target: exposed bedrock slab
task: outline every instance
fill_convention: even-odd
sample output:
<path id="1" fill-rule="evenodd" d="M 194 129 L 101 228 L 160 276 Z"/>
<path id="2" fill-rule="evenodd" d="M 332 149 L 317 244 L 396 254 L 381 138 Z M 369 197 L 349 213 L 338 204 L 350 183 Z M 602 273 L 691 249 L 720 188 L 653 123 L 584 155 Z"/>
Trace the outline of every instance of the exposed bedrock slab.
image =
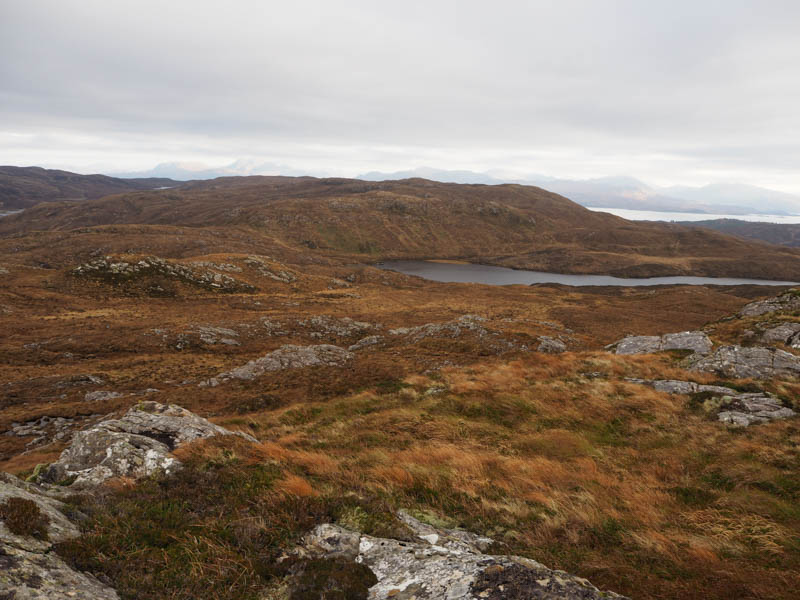
<path id="1" fill-rule="evenodd" d="M 761 347 L 744 347 L 736 345 L 720 347 L 711 355 L 704 357 L 695 357 L 688 362 L 691 370 L 713 372 L 723 376 L 735 378 L 745 378 L 766 379 L 774 377 L 797 377 L 800 373 L 800 357 L 780 349 Z"/>
<path id="2" fill-rule="evenodd" d="M 615 344 L 615 353 L 621 355 L 644 354 L 670 350 L 688 350 L 696 354 L 708 354 L 712 348 L 712 342 L 704 332 L 698 331 L 686 331 L 688 332 L 672 333 L 659 336 L 628 336 Z"/>
<path id="3" fill-rule="evenodd" d="M 699 384 L 694 382 L 675 380 L 657 380 L 627 379 L 632 383 L 636 383 L 650 386 L 659 391 L 674 394 L 691 394 L 702 393 L 719 398 L 713 402 L 704 402 L 704 408 L 716 413 L 719 421 L 728 424 L 738 426 L 745 426 L 793 417 L 797 414 L 793 409 L 786 407 L 776 398 L 766 392 L 745 393 L 728 387 Z"/>
<path id="4" fill-rule="evenodd" d="M 58 500 L 48 496 L 43 488 L 22 481 L 8 473 L 0 473 L 0 597 L 16 600 L 118 600 L 116 592 L 90 575 L 76 571 L 70 567 L 52 551 L 52 544 L 65 541 L 78 536 L 79 532 L 63 513 L 64 505 Z M 18 527 L 7 524 L 4 507 L 10 502 L 20 503 L 26 509 L 29 521 L 36 521 L 39 526 L 28 532 L 10 531 Z"/>
<path id="5" fill-rule="evenodd" d="M 193 440 L 221 435 L 240 435 L 254 442 L 252 437 L 239 432 L 233 432 L 212 423 L 179 406 L 147 401 L 134 406 L 120 419 L 102 421 L 90 428 L 75 434 L 69 447 L 62 452 L 60 458 L 46 469 L 41 477 L 44 482 L 67 482 L 73 478 L 71 485 L 77 487 L 87 487 L 97 485 L 112 477 L 140 478 L 159 472 L 171 473 L 180 467 L 180 462 L 171 455 L 172 450 Z"/>
<path id="6" fill-rule="evenodd" d="M 781 343 L 794 348 L 800 348 L 800 323 L 783 323 L 776 326 L 767 328 L 761 335 L 760 340 L 768 344 Z"/>
<path id="7" fill-rule="evenodd" d="M 220 374 L 215 377 L 200 383 L 202 387 L 214 387 L 220 384 L 234 379 L 243 380 L 252 380 L 266 373 L 287 369 L 322 366 L 340 366 L 353 359 L 354 354 L 338 346 L 323 344 L 307 346 L 286 345 L 260 358 L 253 360 L 242 366 Z"/>
<path id="8" fill-rule="evenodd" d="M 375 577 L 365 594 L 357 596 L 374 600 L 431 600 L 435 599 L 468 600 L 512 598 L 528 598 L 580 600 L 619 599 L 623 597 L 611 592 L 602 592 L 582 578 L 548 568 L 535 561 L 521 557 L 485 554 L 492 539 L 462 531 L 439 529 L 422 523 L 401 511 L 400 516 L 418 538 L 413 542 L 367 536 L 330 524 L 320 525 L 307 535 L 295 553 L 299 558 L 349 561 L 368 567 Z"/>

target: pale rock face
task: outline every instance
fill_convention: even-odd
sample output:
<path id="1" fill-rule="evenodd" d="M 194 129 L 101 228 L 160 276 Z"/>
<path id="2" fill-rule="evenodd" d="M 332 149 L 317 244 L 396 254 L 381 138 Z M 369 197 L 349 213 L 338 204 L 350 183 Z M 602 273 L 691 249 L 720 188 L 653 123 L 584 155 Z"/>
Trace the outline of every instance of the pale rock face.
<path id="1" fill-rule="evenodd" d="M 731 425 L 745 427 L 774 420 L 790 418 L 798 415 L 795 411 L 782 405 L 776 398 L 766 392 L 744 393 L 728 387 L 699 384 L 694 382 L 674 380 L 654 380 L 628 379 L 629 382 L 650 386 L 659 391 L 674 394 L 706 393 L 720 398 L 714 405 L 718 411 L 717 415 L 718 421 Z"/>
<path id="2" fill-rule="evenodd" d="M 706 357 L 696 358 L 690 361 L 689 365 L 692 370 L 714 372 L 727 377 L 765 379 L 776 377 L 795 377 L 800 376 L 800 357 L 779 349 L 762 347 L 743 347 L 735 345 L 720 347 L 712 354 Z"/>
<path id="3" fill-rule="evenodd" d="M 383 336 L 377 335 L 369 336 L 363 338 L 354 344 L 348 347 L 348 351 L 353 352 L 369 347 L 377 345 L 383 343 Z"/>
<path id="4" fill-rule="evenodd" d="M 766 343 L 781 343 L 794 348 L 800 348 L 800 323 L 785 323 L 765 330 L 761 336 L 761 340 Z"/>
<path id="5" fill-rule="evenodd" d="M 221 435 L 230 435 L 235 433 L 210 422 L 176 405 L 163 405 L 149 400 L 134 406 L 121 419 L 103 421 L 86 430 L 76 433 L 70 446 L 62 452 L 59 460 L 49 466 L 42 476 L 43 481 L 57 482 L 74 478 L 71 487 L 90 487 L 98 485 L 113 477 L 141 478 L 159 472 L 170 474 L 181 467 L 180 462 L 171 456 L 171 451 L 180 446 L 193 440 Z M 252 441 L 256 441 L 250 436 L 235 432 Z"/>
<path id="6" fill-rule="evenodd" d="M 341 366 L 355 357 L 352 353 L 337 346 L 323 344 L 308 346 L 286 345 L 262 357 L 249 362 L 245 365 L 223 373 L 199 384 L 203 387 L 207 386 L 214 387 L 220 384 L 234 379 L 245 380 L 252 380 L 268 372 L 298 368 L 324 366 Z"/>
<path id="7" fill-rule="evenodd" d="M 548 336 L 539 336 L 539 344 L 537 350 L 540 352 L 551 353 L 556 354 L 565 352 L 567 348 L 566 344 L 559 339 Z"/>
<path id="8" fill-rule="evenodd" d="M 514 591 L 524 592 L 526 597 L 571 600 L 622 599 L 612 592 L 601 592 L 584 579 L 550 569 L 532 560 L 513 556 L 501 556 L 484 554 L 493 540 L 461 530 L 437 529 L 401 512 L 398 516 L 416 535 L 418 541 L 412 542 L 368 536 L 330 524 L 320 525 L 307 535 L 294 554 L 302 558 L 341 558 L 354 561 L 368 567 L 379 580 L 369 590 L 369 600 L 432 600 L 437 599 L 466 600 L 511 597 Z"/>
<path id="9" fill-rule="evenodd" d="M 34 502 L 47 520 L 47 539 L 39 539 L 29 536 L 12 534 L 0 519 L 0 592 L 3 598 L 12 598 L 16 600 L 119 600 L 116 592 L 90 575 L 73 570 L 52 551 L 52 544 L 65 541 L 78 536 L 80 531 L 62 513 L 63 503 L 46 495 L 45 489 L 26 483 L 9 474 L 0 473 L 0 505 L 10 498 L 20 498 Z"/>
<path id="10" fill-rule="evenodd" d="M 706 334 L 700 331 L 689 331 L 685 332 L 666 334 L 662 336 L 629 336 L 616 343 L 615 353 L 619 355 L 644 354 L 670 350 L 688 350 L 696 354 L 704 355 L 710 353 L 713 344 Z"/>

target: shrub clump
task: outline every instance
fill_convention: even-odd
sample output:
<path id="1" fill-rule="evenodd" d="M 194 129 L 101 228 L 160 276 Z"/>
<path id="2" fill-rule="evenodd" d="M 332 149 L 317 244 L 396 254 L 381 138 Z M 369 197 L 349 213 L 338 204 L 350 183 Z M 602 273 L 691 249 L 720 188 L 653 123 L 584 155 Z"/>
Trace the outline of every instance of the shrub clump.
<path id="1" fill-rule="evenodd" d="M 48 540 L 49 519 L 34 501 L 18 497 L 11 497 L 0 505 L 0 518 L 12 534 L 33 537 L 40 540 Z"/>

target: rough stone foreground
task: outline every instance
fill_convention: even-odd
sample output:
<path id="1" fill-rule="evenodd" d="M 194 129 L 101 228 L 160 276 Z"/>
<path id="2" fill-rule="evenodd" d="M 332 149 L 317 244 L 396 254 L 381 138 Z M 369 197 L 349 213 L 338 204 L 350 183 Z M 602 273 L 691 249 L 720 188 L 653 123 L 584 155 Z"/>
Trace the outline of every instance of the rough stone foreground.
<path id="1" fill-rule="evenodd" d="M 672 333 L 661 336 L 629 336 L 612 345 L 615 346 L 615 353 L 619 355 L 644 354 L 670 350 L 689 350 L 696 354 L 704 355 L 710 353 L 713 344 L 706 334 L 700 331 L 688 331 L 679 333 Z"/>
<path id="2" fill-rule="evenodd" d="M 262 357 L 249 362 L 245 365 L 223 373 L 198 384 L 203 387 L 207 386 L 212 387 L 233 379 L 246 380 L 252 380 L 268 372 L 297 368 L 317 366 L 340 366 L 355 357 L 352 353 L 337 346 L 324 344 L 307 346 L 286 345 Z"/>
<path id="3" fill-rule="evenodd" d="M 713 372 L 726 377 L 765 379 L 776 377 L 795 377 L 800 376 L 800 357 L 780 349 L 761 347 L 745 347 L 734 345 L 720 347 L 711 355 L 704 357 L 695 357 L 689 360 L 689 368 L 693 370 Z"/>
<path id="4" fill-rule="evenodd" d="M 330 524 L 320 525 L 305 537 L 294 555 L 310 559 L 342 559 L 366 565 L 378 579 L 368 590 L 369 600 L 431 600 L 435 599 L 468 600 L 514 598 L 534 598 L 572 600 L 619 599 L 623 597 L 611 592 L 601 592 L 584 579 L 559 571 L 552 570 L 532 560 L 513 556 L 499 556 L 484 554 L 493 540 L 463 531 L 437 529 L 401 512 L 398 517 L 416 534 L 417 542 L 371 537 Z"/>
<path id="5" fill-rule="evenodd" d="M 103 421 L 88 429 L 75 434 L 69 447 L 63 451 L 59 459 L 48 467 L 41 475 L 41 481 L 51 483 L 73 481 L 71 487 L 88 487 L 98 485 L 113 477 L 141 478 L 159 472 L 171 473 L 180 468 L 180 462 L 170 455 L 172 450 L 193 440 L 221 435 L 231 435 L 235 433 L 210 422 L 176 405 L 164 405 L 150 400 L 134 406 L 121 419 Z M 255 441 L 251 436 L 236 431 L 236 435 Z"/>
<path id="6" fill-rule="evenodd" d="M 730 425 L 747 427 L 754 424 L 793 417 L 797 415 L 795 411 L 782 405 L 778 400 L 769 394 L 763 392 L 749 393 L 743 393 L 729 387 L 699 384 L 694 382 L 675 380 L 655 380 L 627 379 L 631 382 L 650 386 L 659 391 L 674 394 L 685 394 L 704 393 L 721 398 L 719 402 L 712 405 L 718 411 L 717 416 L 719 421 Z"/>
<path id="7" fill-rule="evenodd" d="M 24 482 L 6 473 L 0 473 L 0 505 L 10 498 L 19 498 L 33 502 L 47 519 L 46 539 L 38 539 L 32 536 L 12 534 L 0 519 L 0 597 L 16 600 L 118 600 L 116 592 L 90 575 L 75 571 L 51 551 L 52 545 L 79 536 L 79 531 L 62 513 L 63 503 L 47 496 L 42 488 Z"/>

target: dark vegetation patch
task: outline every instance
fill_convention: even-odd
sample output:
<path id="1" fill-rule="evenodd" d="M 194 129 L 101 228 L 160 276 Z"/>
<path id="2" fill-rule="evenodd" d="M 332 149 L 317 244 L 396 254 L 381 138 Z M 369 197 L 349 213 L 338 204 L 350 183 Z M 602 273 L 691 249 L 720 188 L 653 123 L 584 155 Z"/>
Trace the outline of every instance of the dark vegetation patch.
<path id="1" fill-rule="evenodd" d="M 82 525 L 84 536 L 57 545 L 56 552 L 75 568 L 109 578 L 124 600 L 219 598 L 241 600 L 260 599 L 265 589 L 289 574 L 288 565 L 279 563 L 278 558 L 318 523 L 341 521 L 351 526 L 358 525 L 372 535 L 402 534 L 403 524 L 398 522 L 385 502 L 377 498 L 341 497 L 302 497 L 278 492 L 273 485 L 284 475 L 279 467 L 240 456 L 236 441 L 217 440 L 209 446 L 217 451 L 190 458 L 182 471 L 172 477 L 142 481 L 131 489 L 70 497 L 71 506 L 89 516 Z M 293 590 L 291 598 L 360 598 L 375 576 L 358 565 L 341 565 L 333 561 L 312 561 L 302 569 L 299 586 Z"/>
<path id="2" fill-rule="evenodd" d="M 343 559 L 327 558 L 312 560 L 307 560 L 297 566 L 297 571 L 292 578 L 289 594 L 289 600 L 366 600 L 368 596 L 368 591 L 378 580 L 374 573 L 365 565 Z"/>
<path id="3" fill-rule="evenodd" d="M 0 517 L 10 532 L 16 535 L 33 537 L 40 540 L 48 540 L 49 519 L 34 501 L 18 497 L 10 497 L 0 505 Z"/>

